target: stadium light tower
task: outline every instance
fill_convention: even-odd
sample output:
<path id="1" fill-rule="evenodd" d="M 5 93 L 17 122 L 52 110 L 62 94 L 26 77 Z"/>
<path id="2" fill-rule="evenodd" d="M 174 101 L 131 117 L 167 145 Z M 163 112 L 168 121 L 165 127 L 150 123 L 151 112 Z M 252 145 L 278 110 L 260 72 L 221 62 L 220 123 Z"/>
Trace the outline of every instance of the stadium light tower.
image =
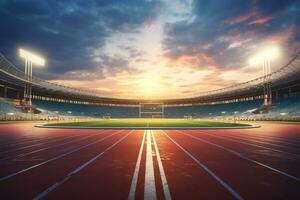
<path id="1" fill-rule="evenodd" d="M 264 102 L 264 106 L 268 106 L 272 105 L 272 95 L 270 78 L 271 70 L 271 60 L 273 60 L 279 56 L 279 48 L 276 46 L 271 46 L 264 48 L 262 51 L 258 52 L 255 56 L 250 59 L 250 65 L 253 66 L 262 65 L 263 77 L 263 82 Z"/>
<path id="2" fill-rule="evenodd" d="M 24 88 L 24 101 L 27 107 L 28 106 L 30 108 L 32 104 L 32 70 L 33 64 L 37 65 L 38 66 L 45 66 L 45 59 L 38 55 L 23 49 L 19 49 L 19 56 L 25 60 L 25 80 L 26 80 Z"/>

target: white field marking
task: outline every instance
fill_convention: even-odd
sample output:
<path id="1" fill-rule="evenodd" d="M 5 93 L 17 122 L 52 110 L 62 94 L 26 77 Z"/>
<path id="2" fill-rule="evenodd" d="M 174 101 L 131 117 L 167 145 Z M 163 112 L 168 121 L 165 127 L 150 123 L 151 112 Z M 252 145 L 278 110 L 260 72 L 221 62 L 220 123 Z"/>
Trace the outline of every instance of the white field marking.
<path id="1" fill-rule="evenodd" d="M 58 139 L 63 137 L 65 136 L 58 135 L 56 136 L 49 136 L 41 138 L 28 138 L 20 139 L 19 141 L 15 142 L 11 142 L 11 140 L 8 141 L 11 143 L 8 143 L 1 145 L 0 149 L 2 149 L 8 146 L 18 146 L 18 145 L 30 143 L 35 142 L 46 141 L 50 139 Z M 77 135 L 77 136 L 81 136 L 79 135 L 81 134 Z"/>
<path id="2" fill-rule="evenodd" d="M 145 135 L 146 135 L 146 131 L 144 131 L 143 137 L 141 145 L 138 156 L 136 163 L 136 164 L 133 177 L 131 183 L 130 191 L 128 196 L 128 200 L 134 200 L 135 198 L 136 189 L 137 185 L 138 178 L 141 162 L 142 155 L 144 147 L 144 142 L 146 138 Z"/>
<path id="3" fill-rule="evenodd" d="M 33 200 L 38 200 L 43 198 L 58 187 L 70 179 L 85 168 L 86 167 L 96 160 L 108 151 L 110 150 L 118 144 L 128 136 L 132 131 L 130 131 L 130 132 L 121 138 L 117 140 L 117 141 L 100 153 L 95 156 L 91 159 L 86 162 L 75 169 L 68 174 L 59 181 L 56 182 L 45 190 L 33 198 Z"/>
<path id="4" fill-rule="evenodd" d="M 155 137 L 153 134 L 153 132 L 151 129 L 151 135 L 153 140 L 155 151 L 157 158 L 158 165 L 161 178 L 164 194 L 166 200 L 170 200 L 172 199 L 171 196 L 169 189 L 169 188 L 166 177 L 163 166 L 161 160 L 160 154 L 158 150 L 158 147 L 156 142 Z"/>
<path id="5" fill-rule="evenodd" d="M 280 142 L 284 142 L 292 144 L 294 144 L 290 142 L 300 142 L 300 139 L 296 138 L 292 139 L 278 136 L 270 135 L 257 135 L 242 133 L 247 136 L 251 136 L 264 139 L 273 140 Z"/>
<path id="6" fill-rule="evenodd" d="M 157 199 L 156 196 L 156 192 L 155 179 L 153 161 L 152 152 L 152 148 L 150 131 L 148 129 L 147 132 L 147 139 L 146 164 L 145 175 L 144 194 L 144 199 L 147 200 L 153 200 Z"/>
<path id="7" fill-rule="evenodd" d="M 63 154 L 56 156 L 50 159 L 44 161 L 35 165 L 29 167 L 13 173 L 2 177 L 0 177 L 0 182 L 4 181 L 15 176 L 23 173 L 38 167 L 46 164 L 53 161 L 57 160 L 73 153 L 88 147 L 90 146 L 101 142 L 108 138 L 113 136 L 122 131 L 123 130 L 121 130 L 116 133 L 112 134 L 111 134 L 105 137 L 88 144 L 82 146 L 78 148 L 72 150 Z"/>
<path id="8" fill-rule="evenodd" d="M 212 171 L 205 165 L 202 163 L 190 153 L 186 150 L 180 145 L 175 141 L 167 134 L 163 131 L 166 136 L 178 147 L 185 153 L 193 160 L 203 169 L 218 182 L 229 192 L 237 199 L 239 200 L 243 200 L 244 198 L 242 197 L 233 189 L 224 181 L 220 178 Z"/>
<path id="9" fill-rule="evenodd" d="M 71 135 L 71 136 L 55 138 L 54 140 L 47 141 L 40 143 L 36 143 L 31 145 L 25 146 L 15 149 L 4 151 L 0 152 L 1 155 L 7 153 L 9 153 L 21 150 L 27 149 L 32 147 L 39 146 L 41 145 L 50 143 L 60 141 L 67 139 L 74 138 L 81 136 L 82 135 Z"/>
<path id="10" fill-rule="evenodd" d="M 226 137 L 231 138 L 244 140 L 245 141 L 257 143 L 269 145 L 282 148 L 288 148 L 296 150 L 300 150 L 300 148 L 294 147 L 289 147 L 285 145 L 280 144 L 276 144 L 276 141 L 273 141 L 273 143 L 265 140 L 266 141 L 262 141 L 262 139 L 254 138 L 249 136 L 248 138 L 248 136 L 244 137 L 229 135 L 225 134 L 227 135 L 222 135 L 222 137 Z M 215 135 L 214 133 L 213 135 Z M 291 144 L 290 142 L 289 144 Z"/>
<path id="11" fill-rule="evenodd" d="M 300 178 L 297 177 L 289 174 L 280 170 L 276 169 L 272 167 L 262 163 L 255 160 L 253 160 L 245 156 L 238 152 L 228 148 L 222 146 L 205 140 L 197 137 L 193 136 L 192 135 L 181 132 L 183 134 L 195 139 L 211 145 L 215 146 L 233 154 L 243 159 L 261 166 L 278 173 L 292 179 L 297 181 L 300 182 Z"/>
<path id="12" fill-rule="evenodd" d="M 91 137 L 99 135 L 100 134 L 95 134 L 93 135 L 89 135 L 84 137 L 71 140 L 67 142 L 55 145 L 52 146 L 39 149 L 29 152 L 20 154 L 15 156 L 11 156 L 5 157 L 0 159 L 0 163 L 1 165 L 1 161 L 9 159 L 21 158 L 25 156 L 26 156 L 39 152 L 50 149 L 68 144 L 84 140 Z"/>
<path id="13" fill-rule="evenodd" d="M 250 146 L 254 146 L 257 147 L 262 148 L 276 152 L 283 153 L 295 156 L 299 157 L 298 156 L 300 155 L 292 153 L 291 153 L 284 151 L 283 151 L 276 149 L 268 147 L 267 147 L 260 145 L 250 143 L 241 141 L 234 139 L 229 138 L 217 135 L 210 134 L 204 133 L 200 133 L 206 135 L 207 135 L 218 138 L 225 140 L 226 140 L 238 143 L 245 144 Z"/>

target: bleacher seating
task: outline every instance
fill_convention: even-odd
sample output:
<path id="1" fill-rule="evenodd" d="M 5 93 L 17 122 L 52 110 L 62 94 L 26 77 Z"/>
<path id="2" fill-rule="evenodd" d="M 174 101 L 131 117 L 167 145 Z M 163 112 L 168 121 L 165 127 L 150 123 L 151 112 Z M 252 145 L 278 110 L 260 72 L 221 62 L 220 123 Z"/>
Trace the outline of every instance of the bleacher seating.
<path id="1" fill-rule="evenodd" d="M 98 106 L 94 105 L 76 104 L 66 103 L 54 102 L 46 101 L 34 100 L 33 102 L 33 106 L 38 109 L 44 113 L 48 111 L 58 114 L 58 115 L 84 117 L 92 117 L 105 118 L 109 116 L 113 117 L 114 118 L 137 118 L 139 113 L 138 112 L 138 108 L 136 107 L 128 107 L 106 106 Z"/>
<path id="2" fill-rule="evenodd" d="M 182 118 L 185 116 L 192 116 L 198 118 L 207 118 L 224 117 L 233 115 L 238 114 L 246 113 L 252 110 L 259 108 L 261 105 L 261 100 L 256 100 L 254 101 L 239 102 L 235 103 L 221 104 L 192 106 L 178 107 L 166 107 L 165 110 L 165 117 L 176 118 Z"/>
<path id="3" fill-rule="evenodd" d="M 24 113 L 20 112 L 17 108 L 6 100 L 2 98 L 0 98 L 0 119 L 6 120 L 10 120 L 19 119 L 23 117 Z"/>
<path id="4" fill-rule="evenodd" d="M 235 119 L 242 120 L 291 120 L 295 121 L 300 119 L 300 96 L 285 96 L 273 101 L 273 105 L 267 113 L 260 112 L 253 114 L 262 107 L 262 100 L 258 100 L 223 104 L 217 104 L 177 107 L 164 107 L 164 118 L 186 118 L 184 119 L 196 118 L 224 119 L 231 120 Z M 33 102 L 33 107 L 41 112 L 40 114 L 30 115 L 31 118 L 47 120 L 51 119 L 66 118 L 139 118 L 139 108 L 137 107 L 100 106 L 83 104 L 76 104 L 56 102 L 35 100 Z M 0 99 L 0 119 L 4 120 L 23 119 L 29 118 L 28 116 L 15 106 L 15 105 L 4 99 Z"/>

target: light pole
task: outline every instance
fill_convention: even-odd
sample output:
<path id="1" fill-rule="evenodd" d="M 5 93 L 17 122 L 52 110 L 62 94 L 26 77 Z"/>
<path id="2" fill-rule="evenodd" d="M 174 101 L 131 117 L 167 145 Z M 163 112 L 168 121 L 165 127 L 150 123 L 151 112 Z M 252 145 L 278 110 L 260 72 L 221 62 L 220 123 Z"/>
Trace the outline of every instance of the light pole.
<path id="1" fill-rule="evenodd" d="M 253 57 L 250 60 L 250 65 L 254 66 L 255 65 L 262 65 L 263 77 L 263 96 L 264 100 L 263 105 L 266 106 L 271 106 L 272 104 L 272 100 L 271 81 L 270 82 L 271 75 L 271 60 L 272 60 L 278 57 L 279 53 L 279 48 L 276 46 L 271 46 L 266 48 L 265 48 Z"/>
<path id="2" fill-rule="evenodd" d="M 28 51 L 23 49 L 19 49 L 19 56 L 25 60 L 25 75 L 24 79 L 25 79 L 24 91 L 24 95 L 23 99 L 26 107 L 29 108 L 29 112 L 31 110 L 32 102 L 32 71 L 33 63 L 38 66 L 45 66 L 45 59 L 40 56 Z"/>

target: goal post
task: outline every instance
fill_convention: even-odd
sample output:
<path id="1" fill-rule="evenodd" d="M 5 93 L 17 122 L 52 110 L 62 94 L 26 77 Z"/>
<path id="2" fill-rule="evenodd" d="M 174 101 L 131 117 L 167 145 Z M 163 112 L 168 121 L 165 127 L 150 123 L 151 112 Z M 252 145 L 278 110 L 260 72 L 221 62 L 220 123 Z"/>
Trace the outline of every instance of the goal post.
<path id="1" fill-rule="evenodd" d="M 164 118 L 164 104 L 162 103 L 140 103 L 139 106 L 139 117 L 142 118 Z"/>

